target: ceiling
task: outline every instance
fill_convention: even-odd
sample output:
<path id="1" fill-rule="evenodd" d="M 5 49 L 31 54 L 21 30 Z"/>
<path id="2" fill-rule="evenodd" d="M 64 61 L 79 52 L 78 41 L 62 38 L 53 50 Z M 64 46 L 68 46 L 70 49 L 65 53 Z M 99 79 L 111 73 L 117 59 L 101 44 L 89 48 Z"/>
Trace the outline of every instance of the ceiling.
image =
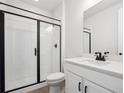
<path id="1" fill-rule="evenodd" d="M 40 8 L 44 10 L 52 11 L 60 4 L 62 0 L 40 0 L 37 2 L 36 2 L 33 0 L 21 0 L 24 1 L 26 3 L 33 5 L 36 7 Z"/>

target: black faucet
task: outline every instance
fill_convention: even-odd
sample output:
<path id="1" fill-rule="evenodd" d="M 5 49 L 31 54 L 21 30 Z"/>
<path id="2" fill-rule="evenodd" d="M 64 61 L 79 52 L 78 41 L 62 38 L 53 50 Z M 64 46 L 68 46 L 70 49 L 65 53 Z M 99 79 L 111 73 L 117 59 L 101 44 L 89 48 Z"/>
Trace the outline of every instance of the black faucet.
<path id="1" fill-rule="evenodd" d="M 105 55 L 110 53 L 108 52 L 104 52 L 104 54 L 103 56 L 101 52 L 95 52 L 96 58 L 96 60 L 102 61 L 106 61 L 105 57 L 108 57 Z"/>

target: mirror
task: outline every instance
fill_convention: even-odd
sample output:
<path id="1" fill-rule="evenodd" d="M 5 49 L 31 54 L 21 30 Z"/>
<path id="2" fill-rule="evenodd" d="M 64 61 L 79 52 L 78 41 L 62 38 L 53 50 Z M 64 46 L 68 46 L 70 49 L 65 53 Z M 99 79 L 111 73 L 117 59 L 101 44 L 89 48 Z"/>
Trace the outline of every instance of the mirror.
<path id="1" fill-rule="evenodd" d="M 90 53 L 94 54 L 96 52 L 108 52 L 113 55 L 122 55 L 123 53 L 123 20 L 123 0 L 104 0 L 94 6 L 88 9 L 84 12 L 84 21 L 83 38 L 83 51 L 85 54 Z"/>

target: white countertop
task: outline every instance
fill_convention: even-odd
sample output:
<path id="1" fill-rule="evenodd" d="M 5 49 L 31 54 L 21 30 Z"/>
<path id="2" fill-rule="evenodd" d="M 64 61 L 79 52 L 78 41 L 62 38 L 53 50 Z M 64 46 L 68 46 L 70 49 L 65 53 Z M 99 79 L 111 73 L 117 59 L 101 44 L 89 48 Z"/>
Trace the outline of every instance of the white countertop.
<path id="1" fill-rule="evenodd" d="M 92 61 L 93 59 L 86 58 L 80 57 L 76 57 L 78 58 L 74 58 L 66 59 L 66 62 L 80 66 L 93 70 L 95 70 L 95 71 L 110 75 L 123 79 L 123 62 L 108 61 L 103 62 L 101 61 L 94 61 L 96 60 Z"/>

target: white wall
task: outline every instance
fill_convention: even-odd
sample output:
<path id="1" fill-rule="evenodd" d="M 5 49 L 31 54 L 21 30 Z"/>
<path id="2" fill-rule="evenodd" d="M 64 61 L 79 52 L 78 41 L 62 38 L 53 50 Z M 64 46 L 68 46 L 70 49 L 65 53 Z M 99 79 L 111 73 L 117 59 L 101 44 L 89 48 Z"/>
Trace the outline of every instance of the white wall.
<path id="1" fill-rule="evenodd" d="M 73 0 L 65 0 L 65 39 L 66 57 L 72 57 L 81 56 L 82 54 L 82 37 L 83 21 L 83 0 L 77 0 L 79 1 Z"/>
<path id="2" fill-rule="evenodd" d="M 62 34 L 61 39 L 62 40 L 61 43 L 62 43 L 61 48 L 62 51 L 61 56 L 62 67 L 62 71 L 64 71 L 64 67 L 63 69 L 65 61 L 65 1 L 63 0 L 62 5 L 62 30 L 61 34 L 62 32 L 61 36 Z"/>
<path id="3" fill-rule="evenodd" d="M 104 0 L 83 0 L 83 11 L 85 11 L 90 8 L 99 3 Z"/>
<path id="4" fill-rule="evenodd" d="M 118 53 L 123 53 L 123 8 L 120 8 L 118 12 Z"/>
<path id="5" fill-rule="evenodd" d="M 59 7 L 55 7 L 57 8 L 52 12 L 54 18 L 56 18 L 60 20 L 62 20 L 62 13 L 63 3 L 61 3 L 57 6 Z"/>
<path id="6" fill-rule="evenodd" d="M 118 52 L 118 11 L 121 6 L 122 8 L 122 1 L 121 3 L 114 5 L 108 7 L 110 8 L 104 9 L 105 10 L 99 12 L 84 20 L 85 24 L 84 22 L 84 27 L 91 28 L 92 34 L 92 53 L 97 52 L 95 51 L 100 51 L 105 52 L 103 51 L 108 51 L 112 54 L 117 54 Z"/>

